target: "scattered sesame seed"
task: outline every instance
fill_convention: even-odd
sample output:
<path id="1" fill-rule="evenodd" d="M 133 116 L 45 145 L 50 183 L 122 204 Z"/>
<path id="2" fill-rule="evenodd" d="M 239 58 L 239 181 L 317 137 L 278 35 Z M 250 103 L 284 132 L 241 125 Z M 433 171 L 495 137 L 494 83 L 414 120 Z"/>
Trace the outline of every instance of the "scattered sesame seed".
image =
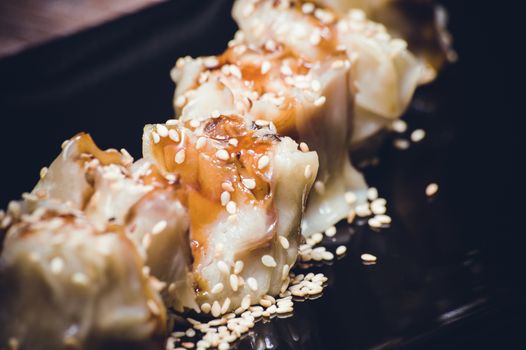
<path id="1" fill-rule="evenodd" d="M 86 274 L 79 272 L 77 272 L 73 274 L 72 278 L 72 282 L 76 284 L 84 286 L 88 284 L 88 277 Z"/>
<path id="2" fill-rule="evenodd" d="M 59 257 L 56 257 L 52 259 L 50 263 L 50 267 L 53 274 L 58 274 L 63 271 L 64 265 L 65 265 L 63 259 Z"/>
<path id="3" fill-rule="evenodd" d="M 387 215 L 381 214 L 377 215 L 374 218 L 382 224 L 390 224 L 392 221 L 391 217 Z"/>
<path id="4" fill-rule="evenodd" d="M 371 212 L 367 203 L 363 203 L 356 206 L 355 209 L 356 214 L 361 217 L 365 217 L 371 215 Z"/>
<path id="5" fill-rule="evenodd" d="M 361 255 L 361 259 L 365 262 L 375 262 L 377 259 L 377 257 L 373 255 L 368 253 L 365 253 Z"/>
<path id="6" fill-rule="evenodd" d="M 375 187 L 371 187 L 367 189 L 367 198 L 371 201 L 372 201 L 378 198 L 378 191 Z"/>
<path id="7" fill-rule="evenodd" d="M 277 265 L 276 261 L 275 260 L 272 256 L 268 255 L 263 255 L 261 259 L 261 260 L 263 264 L 264 265 L 268 267 L 276 267 Z"/>
<path id="8" fill-rule="evenodd" d="M 197 141 L 196 142 L 196 149 L 198 150 L 205 146 L 205 145 L 207 141 L 206 137 L 199 137 Z"/>
<path id="9" fill-rule="evenodd" d="M 300 150 L 303 152 L 309 152 L 309 148 L 307 144 L 305 142 L 301 142 L 299 146 Z"/>
<path id="10" fill-rule="evenodd" d="M 268 73 L 270 71 L 271 67 L 271 63 L 268 61 L 264 61 L 261 66 L 261 73 L 264 74 Z"/>
<path id="11" fill-rule="evenodd" d="M 282 272 L 282 280 L 285 280 L 287 278 L 290 271 L 290 266 L 287 264 L 286 263 L 283 267 Z"/>
<path id="12" fill-rule="evenodd" d="M 393 130 L 398 133 L 404 133 L 407 129 L 407 123 L 403 120 L 399 119 L 394 121 L 393 122 L 391 125 L 392 130 Z"/>
<path id="13" fill-rule="evenodd" d="M 304 172 L 304 177 L 308 179 L 312 176 L 312 170 L 311 165 L 306 165 Z"/>
<path id="14" fill-rule="evenodd" d="M 306 14 L 309 14 L 313 12 L 315 8 L 314 4 L 310 3 L 311 2 L 307 2 L 303 4 L 302 5 L 302 12 Z"/>
<path id="15" fill-rule="evenodd" d="M 422 129 L 417 129 L 412 132 L 410 137 L 412 141 L 416 143 L 422 141 L 424 138 L 426 134 L 424 130 Z"/>
<path id="16" fill-rule="evenodd" d="M 168 135 L 168 130 L 165 126 L 161 124 L 157 124 L 156 126 L 156 130 L 159 136 L 162 137 L 167 137 Z"/>
<path id="17" fill-rule="evenodd" d="M 293 73 L 290 67 L 286 64 L 282 64 L 280 68 L 280 72 L 283 74 L 288 76 L 293 75 Z"/>
<path id="18" fill-rule="evenodd" d="M 290 245 L 289 242 L 287 238 L 283 236 L 279 236 L 279 241 L 282 246 L 284 249 L 288 249 Z"/>
<path id="19" fill-rule="evenodd" d="M 224 301 L 222 306 L 221 309 L 221 313 L 223 314 L 227 313 L 230 307 L 231 303 L 231 300 L 228 296 Z"/>
<path id="20" fill-rule="evenodd" d="M 168 135 L 171 140 L 175 142 L 179 142 L 180 140 L 180 138 L 178 133 L 175 129 L 171 129 L 168 131 Z"/>
<path id="21" fill-rule="evenodd" d="M 404 139 L 395 139 L 393 142 L 395 148 L 402 150 L 408 149 L 410 146 L 410 144 L 408 140 Z"/>
<path id="22" fill-rule="evenodd" d="M 329 227 L 326 231 L 325 229 L 325 235 L 328 237 L 333 237 L 336 233 L 337 231 L 335 226 L 333 226 Z"/>
<path id="23" fill-rule="evenodd" d="M 235 274 L 231 274 L 229 278 L 230 285 L 233 291 L 236 292 L 238 289 L 239 283 L 238 276 Z"/>
<path id="24" fill-rule="evenodd" d="M 218 159 L 225 160 L 225 161 L 229 159 L 229 155 L 227 151 L 223 149 L 221 149 L 217 151 L 216 154 L 215 154 Z"/>
<path id="25" fill-rule="evenodd" d="M 344 194 L 345 201 L 349 204 L 354 204 L 356 202 L 357 198 L 356 194 L 354 192 L 350 191 Z"/>
<path id="26" fill-rule="evenodd" d="M 238 144 L 238 139 L 234 138 L 230 138 L 232 139 L 229 139 L 228 143 L 233 146 L 236 147 Z"/>
<path id="27" fill-rule="evenodd" d="M 269 162 L 270 164 L 270 158 L 266 155 L 264 155 L 260 157 L 258 161 L 258 169 L 262 170 L 263 169 L 268 166 Z"/>
<path id="28" fill-rule="evenodd" d="M 256 279 L 252 277 L 249 277 L 247 280 L 247 284 L 249 288 L 253 291 L 257 291 L 258 287 L 258 284 Z"/>
<path id="29" fill-rule="evenodd" d="M 234 273 L 237 274 L 241 273 L 241 272 L 243 269 L 244 265 L 243 261 L 239 260 L 235 262 L 234 267 Z"/>
<path id="30" fill-rule="evenodd" d="M 156 144 L 160 142 L 160 136 L 156 133 L 158 132 L 153 131 L 151 134 L 154 142 Z"/>
<path id="31" fill-rule="evenodd" d="M 220 271 L 225 274 L 229 274 L 229 268 L 227 264 L 223 261 L 221 260 L 217 262 L 217 266 Z"/>
<path id="32" fill-rule="evenodd" d="M 325 96 L 321 96 L 315 100 L 314 103 L 315 106 L 321 106 L 326 103 L 326 98 Z"/>
<path id="33" fill-rule="evenodd" d="M 346 253 L 347 249 L 346 246 L 342 245 L 341 245 L 337 247 L 336 252 L 337 255 L 340 256 Z"/>
<path id="34" fill-rule="evenodd" d="M 43 167 L 42 169 L 41 167 L 40 173 L 40 177 L 41 179 L 45 177 L 48 171 L 48 168 L 47 167 Z"/>
<path id="35" fill-rule="evenodd" d="M 430 197 L 436 194 L 439 188 L 438 184 L 434 183 L 429 183 L 431 184 L 428 184 L 425 190 L 426 196 Z"/>
<path id="36" fill-rule="evenodd" d="M 371 227 L 376 228 L 380 228 L 382 225 L 382 223 L 375 217 L 368 219 L 368 225 Z"/>
<path id="37" fill-rule="evenodd" d="M 208 314 L 211 310 L 211 305 L 208 303 L 203 303 L 200 308 L 203 313 Z"/>
<path id="38" fill-rule="evenodd" d="M 190 338 L 195 336 L 196 334 L 195 330 L 191 328 L 190 328 L 185 332 L 186 336 L 190 337 Z"/>
<path id="39" fill-rule="evenodd" d="M 157 234 L 161 233 L 167 226 L 167 222 L 165 220 L 161 220 L 154 225 L 152 229 L 152 234 L 156 235 Z"/>
<path id="40" fill-rule="evenodd" d="M 322 194 L 324 194 L 325 190 L 325 186 L 323 182 L 318 180 L 318 181 L 315 182 L 314 187 L 317 193 Z"/>
<path id="41" fill-rule="evenodd" d="M 221 184 L 223 190 L 231 192 L 234 192 L 234 188 L 231 183 L 227 182 L 223 182 L 222 185 Z"/>
<path id="42" fill-rule="evenodd" d="M 242 299 L 241 304 L 241 308 L 244 310 L 248 309 L 250 307 L 251 301 L 251 296 L 248 294 Z"/>
<path id="43" fill-rule="evenodd" d="M 229 192 L 225 191 L 223 191 L 220 196 L 221 205 L 223 206 L 227 205 L 231 198 L 231 196 Z"/>
<path id="44" fill-rule="evenodd" d="M 217 294 L 223 291 L 224 287 L 224 285 L 223 284 L 219 282 L 220 283 L 215 284 L 213 288 L 211 289 L 211 293 L 213 294 Z"/>
<path id="45" fill-rule="evenodd" d="M 229 201 L 226 206 L 226 209 L 229 214 L 235 214 L 237 211 L 237 206 L 235 202 L 233 201 Z"/>
<path id="46" fill-rule="evenodd" d="M 200 126 L 200 121 L 195 119 L 194 119 L 190 121 L 190 126 L 194 128 L 196 128 Z"/>
<path id="47" fill-rule="evenodd" d="M 182 164 L 185 160 L 185 151 L 186 150 L 182 149 L 178 151 L 175 156 L 175 163 L 178 164 Z"/>
<path id="48" fill-rule="evenodd" d="M 269 125 L 269 121 L 260 119 L 255 121 L 255 124 L 260 127 L 264 127 Z"/>
<path id="49" fill-rule="evenodd" d="M 211 114 L 211 117 L 215 119 L 216 118 L 220 117 L 221 115 L 221 113 L 217 110 L 213 110 Z"/>
<path id="50" fill-rule="evenodd" d="M 247 188 L 251 190 L 256 188 L 256 181 L 254 179 L 248 178 L 246 178 L 242 180 L 243 185 Z"/>

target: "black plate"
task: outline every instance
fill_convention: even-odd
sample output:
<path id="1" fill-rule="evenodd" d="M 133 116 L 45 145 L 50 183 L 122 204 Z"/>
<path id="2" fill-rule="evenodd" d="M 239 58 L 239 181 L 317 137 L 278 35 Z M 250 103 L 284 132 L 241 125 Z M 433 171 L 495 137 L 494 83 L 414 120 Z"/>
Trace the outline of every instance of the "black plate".
<path id="1" fill-rule="evenodd" d="M 347 255 L 328 266 L 316 267 L 329 277 L 329 286 L 321 298 L 297 304 L 294 317 L 260 323 L 237 344 L 241 349 L 297 349 L 470 348 L 492 348 L 512 343 L 517 325 L 514 320 L 523 304 L 515 284 L 519 256 L 509 240 L 516 229 L 513 225 L 514 185 L 518 183 L 512 170 L 513 149 L 517 146 L 512 136 L 512 117 L 499 114 L 500 91 L 493 88 L 492 52 L 484 44 L 493 37 L 480 14 L 490 14 L 491 9 L 479 4 L 469 9 L 461 2 L 451 1 L 446 4 L 452 19 L 451 26 L 460 58 L 458 63 L 447 68 L 436 82 L 419 90 L 406 118 L 411 130 L 423 127 L 427 132 L 426 139 L 404 151 L 392 147 L 393 134 L 387 136 L 378 154 L 379 165 L 364 168 L 368 180 L 388 201 L 388 213 L 394 218 L 390 229 L 375 231 L 364 225 L 339 225 L 337 238 L 326 242 L 328 246 L 348 245 Z M 172 115 L 171 100 L 173 86 L 169 79 L 169 71 L 176 58 L 185 55 L 215 54 L 221 51 L 236 29 L 230 18 L 230 1 L 178 1 L 165 3 L 117 21 L 0 61 L 0 110 L 4 130 L 0 143 L 3 155 L 1 205 L 33 187 L 41 167 L 48 164 L 58 153 L 61 142 L 81 130 L 90 132 L 101 147 L 125 147 L 138 157 L 143 124 L 165 120 Z M 423 190 L 430 181 L 441 185 L 438 194 L 429 200 Z M 359 257 L 364 251 L 378 256 L 377 265 L 363 265 Z"/>

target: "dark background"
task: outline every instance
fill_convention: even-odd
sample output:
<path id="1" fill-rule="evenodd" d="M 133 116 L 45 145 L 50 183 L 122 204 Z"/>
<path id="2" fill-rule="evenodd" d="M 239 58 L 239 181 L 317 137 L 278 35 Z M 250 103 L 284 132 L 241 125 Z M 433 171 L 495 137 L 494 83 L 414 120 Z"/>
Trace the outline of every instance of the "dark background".
<path id="1" fill-rule="evenodd" d="M 524 272 L 520 270 L 521 251 L 520 236 L 525 234 L 519 210 L 521 203 L 518 191 L 519 137 L 515 135 L 518 114 L 511 110 L 509 89 L 514 88 L 505 79 L 509 37 L 498 30 L 507 19 L 495 15 L 495 2 L 450 1 L 442 1 L 451 16 L 449 25 L 460 60 L 446 69 L 435 84 L 418 91 L 417 103 L 407 114 L 411 125 L 425 127 L 429 135 L 423 145 L 402 154 L 385 145 L 380 151 L 382 166 L 366 171 L 369 181 L 385 193 L 404 225 L 395 226 L 390 236 L 370 239 L 361 229 L 352 237 L 350 259 L 334 269 L 341 286 L 328 291 L 327 300 L 314 301 L 311 318 L 316 320 L 322 348 L 373 348 L 390 347 L 436 349 L 479 348 L 490 349 L 516 345 L 520 335 L 524 303 L 519 287 Z M 40 168 L 48 165 L 59 154 L 61 142 L 80 131 L 88 131 L 100 147 L 126 148 L 136 157 L 140 156 L 142 127 L 146 123 L 164 121 L 173 115 L 171 101 L 174 87 L 168 74 L 177 57 L 220 53 L 236 29 L 230 17 L 230 2 L 226 0 L 202 1 L 177 0 L 165 3 L 103 25 L 0 60 L 0 105 L 2 165 L 0 171 L 0 206 L 30 190 L 37 181 Z M 392 258 L 392 269 L 364 270 L 358 260 L 360 247 L 368 245 L 392 247 L 385 257 Z M 415 199 L 429 181 L 439 179 L 442 191 L 434 204 Z M 461 312 L 454 322 L 435 322 L 431 320 L 455 307 L 477 303 L 482 295 L 485 301 Z M 353 317 L 339 313 L 337 306 L 325 307 L 323 303 L 348 302 L 348 298 L 354 298 L 347 310 Z M 361 283 L 373 289 L 390 288 L 383 294 L 372 297 L 356 286 Z M 465 262 L 475 255 L 483 272 Z M 395 307 L 397 296 L 415 305 Z M 319 321 L 320 316 L 339 324 L 336 328 L 329 322 Z M 401 263 L 394 251 L 409 258 Z M 426 306 L 435 302 L 443 306 L 430 309 Z M 389 280 L 399 278 L 405 282 L 400 285 Z"/>

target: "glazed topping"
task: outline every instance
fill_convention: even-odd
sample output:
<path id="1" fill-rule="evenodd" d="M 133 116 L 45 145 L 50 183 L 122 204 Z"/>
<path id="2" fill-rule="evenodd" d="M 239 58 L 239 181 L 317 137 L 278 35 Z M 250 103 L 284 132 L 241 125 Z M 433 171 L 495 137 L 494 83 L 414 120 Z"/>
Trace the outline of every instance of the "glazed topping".
<path id="1" fill-rule="evenodd" d="M 187 197 L 186 202 L 190 214 L 192 246 L 196 263 L 198 263 L 201 255 L 205 253 L 204 248 L 208 245 L 209 225 L 221 218 L 225 220 L 233 220 L 241 206 L 257 206 L 267 209 L 270 224 L 276 219 L 272 205 L 272 183 L 273 170 L 270 160 L 272 156 L 272 147 L 279 142 L 279 138 L 269 130 L 268 126 L 259 126 L 257 122 L 247 125 L 243 118 L 236 116 L 220 116 L 200 122 L 194 120 L 185 122 L 178 121 L 164 125 L 153 126 L 147 133 L 150 143 L 151 156 L 162 172 L 176 176 Z M 163 130 L 164 127 L 168 129 L 168 136 L 161 137 L 158 129 Z"/>

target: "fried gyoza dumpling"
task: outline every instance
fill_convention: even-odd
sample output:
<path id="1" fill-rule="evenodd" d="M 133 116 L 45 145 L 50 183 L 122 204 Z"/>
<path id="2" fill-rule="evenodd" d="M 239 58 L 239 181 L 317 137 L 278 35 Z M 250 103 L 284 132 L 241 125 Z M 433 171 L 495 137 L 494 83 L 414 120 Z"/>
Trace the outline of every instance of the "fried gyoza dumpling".
<path id="1" fill-rule="evenodd" d="M 215 315 L 249 305 L 268 293 L 274 295 L 287 285 L 289 268 L 295 263 L 300 239 L 300 221 L 307 194 L 315 178 L 318 166 L 317 155 L 313 152 L 301 152 L 294 141 L 286 137 L 280 138 L 271 130 L 246 121 L 242 117 L 218 115 L 202 121 L 195 119 L 187 122 L 172 120 L 167 123 L 146 126 L 143 138 L 143 151 L 145 159 L 157 166 L 165 176 L 176 176 L 187 197 L 185 204 L 189 214 L 191 251 L 193 258 L 192 275 L 196 290 L 196 299 L 203 311 L 211 311 Z"/>
<path id="2" fill-rule="evenodd" d="M 384 127 L 404 112 L 410 101 L 415 89 L 422 79 L 423 67 L 406 48 L 404 40 L 391 38 L 383 25 L 368 20 L 362 11 L 353 11 L 340 18 L 328 8 L 317 8 L 313 5 L 307 6 L 301 1 L 283 0 L 278 1 L 264 0 L 236 0 L 233 10 L 233 15 L 241 30 L 245 42 L 261 46 L 273 46 L 281 43 L 305 60 L 314 62 L 335 54 L 341 50 L 345 51 L 352 64 L 349 83 L 357 89 L 355 100 L 355 122 L 351 143 L 358 144 Z"/>
<path id="3" fill-rule="evenodd" d="M 166 312 L 152 280 L 143 271 L 144 266 L 135 245 L 124 235 L 123 228 L 116 225 L 99 230 L 79 211 L 52 201 L 28 201 L 21 204 L 21 214 L 7 232 L 0 259 L 0 348 L 9 346 L 19 349 L 103 349 L 123 347 L 137 349 L 160 349 L 165 335 Z"/>
<path id="4" fill-rule="evenodd" d="M 319 61 L 312 62 L 301 58 L 282 47 L 256 49 L 241 43 L 233 45 L 221 56 L 193 59 L 187 58 L 179 61 L 172 74 L 177 84 L 175 102 L 181 121 L 199 120 L 199 116 L 208 116 L 217 113 L 225 114 L 237 113 L 245 116 L 246 121 L 260 123 L 271 122 L 279 134 L 288 136 L 299 142 L 305 142 L 310 148 L 318 153 L 320 165 L 315 189 L 311 192 L 302 224 L 304 234 L 308 235 L 325 230 L 346 216 L 352 208 L 343 195 L 348 191 L 354 191 L 363 195 L 367 186 L 361 175 L 351 165 L 348 154 L 348 146 L 352 130 L 353 106 L 353 92 L 349 83 L 349 64 L 343 52 Z"/>
<path id="5" fill-rule="evenodd" d="M 410 50 L 429 67 L 425 77 L 431 81 L 445 62 L 456 60 L 456 55 L 451 46 L 451 36 L 447 30 L 447 15 L 444 9 L 433 0 L 382 0 L 378 1 L 370 0 L 314 0 L 313 2 L 330 8 L 342 15 L 346 14 L 351 9 L 359 9 L 364 11 L 371 20 L 384 24 L 393 36 L 407 41 Z"/>

